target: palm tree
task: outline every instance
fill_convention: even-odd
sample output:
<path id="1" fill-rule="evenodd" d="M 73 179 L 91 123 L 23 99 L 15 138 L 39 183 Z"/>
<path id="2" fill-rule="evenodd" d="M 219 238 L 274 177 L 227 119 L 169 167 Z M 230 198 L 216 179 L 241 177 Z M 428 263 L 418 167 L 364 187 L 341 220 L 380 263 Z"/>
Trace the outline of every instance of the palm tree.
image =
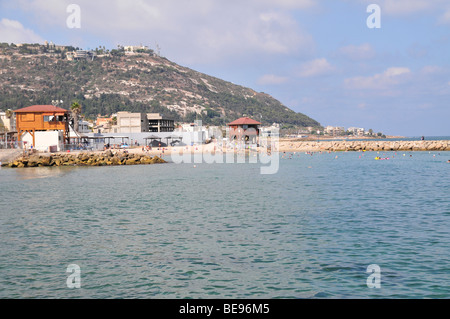
<path id="1" fill-rule="evenodd" d="M 71 112 L 74 123 L 74 124 L 73 128 L 75 132 L 78 132 L 79 126 L 79 116 L 81 113 L 82 108 L 80 104 L 76 101 L 74 101 L 71 106 Z"/>
<path id="2" fill-rule="evenodd" d="M 10 119 L 12 117 L 13 113 L 14 112 L 10 109 L 9 109 L 5 111 L 5 114 L 8 119 Z"/>
<path id="3" fill-rule="evenodd" d="M 10 109 L 9 109 L 5 111 L 6 119 L 9 120 L 8 123 L 9 121 L 8 130 L 4 123 L 2 123 L 3 129 L 5 131 L 9 130 L 11 131 L 15 130 L 15 126 L 14 126 L 12 118 L 14 114 L 14 112 Z"/>

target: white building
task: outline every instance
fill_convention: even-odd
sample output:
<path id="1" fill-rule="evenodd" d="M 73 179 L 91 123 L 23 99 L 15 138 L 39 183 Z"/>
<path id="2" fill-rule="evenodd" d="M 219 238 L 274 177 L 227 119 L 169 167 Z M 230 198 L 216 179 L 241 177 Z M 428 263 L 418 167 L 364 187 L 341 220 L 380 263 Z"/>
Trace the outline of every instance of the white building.
<path id="1" fill-rule="evenodd" d="M 76 50 L 78 51 L 68 52 L 66 54 L 67 60 L 71 61 L 74 60 L 85 60 L 89 59 L 93 60 L 95 56 L 95 53 L 91 51 L 81 50 Z"/>
<path id="2" fill-rule="evenodd" d="M 196 123 L 183 123 L 179 125 L 181 126 L 181 130 L 178 131 L 187 132 L 195 132 L 201 130 L 201 126 L 200 126 Z"/>
<path id="3" fill-rule="evenodd" d="M 135 133 L 148 132 L 148 123 L 147 114 L 143 113 L 117 112 L 117 126 L 113 127 L 115 133 Z"/>
<path id="4" fill-rule="evenodd" d="M 60 131 L 35 131 L 35 149 L 39 151 L 46 152 L 61 152 L 64 148 L 64 132 Z M 24 143 L 24 148 L 30 148 L 31 145 L 33 145 L 33 137 L 28 132 L 23 135 L 22 140 Z"/>
<path id="5" fill-rule="evenodd" d="M 82 120 L 80 120 L 79 123 L 79 133 L 91 133 L 92 131 L 91 126 L 92 126 L 89 122 Z"/>
<path id="6" fill-rule="evenodd" d="M 132 55 L 141 50 L 148 50 L 148 47 L 146 46 L 142 46 L 142 45 L 140 46 L 125 46 L 124 48 L 125 54 L 130 55 Z"/>
<path id="7" fill-rule="evenodd" d="M 199 122 L 196 121 L 196 123 L 187 123 L 181 124 L 181 130 L 177 130 L 176 132 L 184 133 L 188 133 L 189 139 L 191 143 L 198 144 L 202 144 L 206 140 L 210 139 L 213 135 L 215 137 L 219 137 L 224 134 L 222 134 L 218 127 L 214 127 L 208 128 L 204 126 Z"/>
<path id="8" fill-rule="evenodd" d="M 364 136 L 365 132 L 365 129 L 363 128 L 351 127 L 346 130 L 355 136 Z"/>
<path id="9" fill-rule="evenodd" d="M 8 132 L 12 132 L 16 131 L 16 124 L 15 117 L 15 113 L 11 113 L 13 114 L 9 117 L 8 117 L 6 112 L 4 112 L 0 111 L 0 131 Z"/>
<path id="10" fill-rule="evenodd" d="M 260 130 L 260 136 L 263 137 L 278 137 L 280 132 L 280 125 L 276 123 L 275 123 L 268 127 L 261 127 Z"/>
<path id="11" fill-rule="evenodd" d="M 326 126 L 324 132 L 326 133 L 324 134 L 335 136 L 344 135 L 345 133 L 345 129 L 344 127 L 340 127 Z"/>
<path id="12" fill-rule="evenodd" d="M 69 127 L 69 137 L 72 138 L 79 138 L 83 135 L 87 134 L 88 133 L 92 133 L 91 124 L 88 122 L 83 120 L 79 120 L 78 134 L 76 133 L 71 125 Z"/>

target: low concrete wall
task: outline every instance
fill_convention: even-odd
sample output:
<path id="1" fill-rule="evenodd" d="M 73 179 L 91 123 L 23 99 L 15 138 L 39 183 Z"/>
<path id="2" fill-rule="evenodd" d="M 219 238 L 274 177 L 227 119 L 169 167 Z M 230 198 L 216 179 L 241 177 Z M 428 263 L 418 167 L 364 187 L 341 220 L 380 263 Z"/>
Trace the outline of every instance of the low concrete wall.
<path id="1" fill-rule="evenodd" d="M 450 141 L 388 141 L 325 141 L 321 142 L 295 141 L 280 141 L 280 151 L 283 152 L 312 151 L 316 152 L 319 151 L 394 151 L 450 151 Z"/>

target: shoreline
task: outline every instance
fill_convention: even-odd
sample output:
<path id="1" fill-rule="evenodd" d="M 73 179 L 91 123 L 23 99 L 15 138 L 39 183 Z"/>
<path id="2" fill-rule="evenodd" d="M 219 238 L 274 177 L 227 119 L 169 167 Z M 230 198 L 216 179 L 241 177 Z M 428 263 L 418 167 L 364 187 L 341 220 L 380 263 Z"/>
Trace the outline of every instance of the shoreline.
<path id="1" fill-rule="evenodd" d="M 171 158 L 173 154 L 211 154 L 244 153 L 248 150 L 240 150 L 223 148 L 216 143 L 196 146 L 185 146 L 161 148 L 154 148 L 151 150 L 142 150 L 142 147 L 123 150 L 81 151 L 62 152 L 54 153 L 43 153 L 37 152 L 33 154 L 26 156 L 22 153 L 13 158 L 9 158 L 7 162 L 2 162 L 1 166 L 13 168 L 34 167 L 69 166 L 110 166 L 133 165 L 148 165 L 152 164 L 169 163 L 163 158 Z M 278 144 L 277 149 L 271 151 L 280 153 L 291 152 L 356 152 L 403 151 L 407 152 L 424 151 L 450 151 L 450 141 L 445 140 L 429 141 L 372 141 L 368 140 L 362 141 L 305 141 L 289 140 L 283 139 Z M 266 153 L 266 149 L 259 148 L 256 152 L 262 152 Z"/>
<path id="2" fill-rule="evenodd" d="M 307 142 L 316 141 L 357 141 L 361 140 L 366 141 L 371 141 L 383 139 L 383 140 L 404 139 L 408 138 L 409 137 L 401 136 L 387 136 L 384 138 L 379 137 L 357 136 L 348 137 L 346 136 L 309 136 L 307 137 L 290 137 L 280 138 L 280 141 L 294 141 L 298 142 L 303 141 Z"/>
<path id="3" fill-rule="evenodd" d="M 331 151 L 335 152 L 358 151 L 433 151 L 450 151 L 450 141 L 445 140 L 427 141 L 391 141 L 387 140 L 383 141 L 373 141 L 369 140 L 361 141 L 299 141 L 292 141 L 282 140 L 279 145 L 279 152 L 300 152 L 305 151 L 310 152 Z"/>

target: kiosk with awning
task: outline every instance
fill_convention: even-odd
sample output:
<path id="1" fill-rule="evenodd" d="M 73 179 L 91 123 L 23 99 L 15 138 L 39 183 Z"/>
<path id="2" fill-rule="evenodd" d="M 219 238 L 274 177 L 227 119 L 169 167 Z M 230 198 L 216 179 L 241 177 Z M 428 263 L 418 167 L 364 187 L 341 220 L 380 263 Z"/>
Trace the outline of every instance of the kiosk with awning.
<path id="1" fill-rule="evenodd" d="M 160 141 L 157 143 L 161 143 L 162 140 L 163 139 L 157 136 L 154 135 L 144 138 L 146 146 L 149 146 L 148 143 L 149 139 L 150 141 L 150 146 L 159 146 L 158 144 L 156 145 L 154 145 L 155 140 L 156 141 Z"/>
<path id="2" fill-rule="evenodd" d="M 177 143 L 181 144 L 183 139 L 183 137 L 181 136 L 168 136 L 170 137 L 166 137 L 167 142 L 167 146 L 168 145 L 174 146 Z M 171 141 L 170 143 L 168 142 Z"/>

